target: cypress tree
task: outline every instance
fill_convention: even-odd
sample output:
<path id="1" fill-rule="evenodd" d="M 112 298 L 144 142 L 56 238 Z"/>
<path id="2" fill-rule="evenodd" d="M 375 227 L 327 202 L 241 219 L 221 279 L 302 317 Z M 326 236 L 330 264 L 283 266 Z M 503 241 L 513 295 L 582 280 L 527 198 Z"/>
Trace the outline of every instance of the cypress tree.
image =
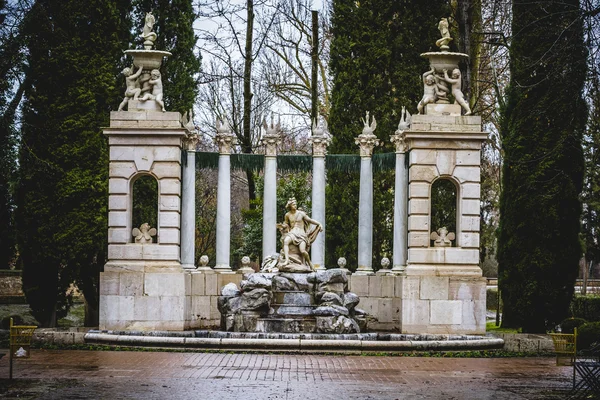
<path id="1" fill-rule="evenodd" d="M 122 89 L 116 83 L 123 48 L 130 38 L 130 23 L 123 16 L 129 14 L 129 2 L 114 0 L 38 0 L 34 5 L 24 28 L 27 40 L 29 69 L 26 75 L 31 84 L 25 93 L 17 206 L 18 242 L 23 264 L 23 281 L 24 291 L 34 315 L 43 326 L 54 326 L 57 319 L 68 311 L 71 300 L 66 291 L 71 282 L 76 282 L 83 293 L 90 310 L 98 309 L 98 274 L 105 261 L 107 221 L 107 143 L 100 128 L 108 125 L 109 112 L 120 100 Z"/>
<path id="2" fill-rule="evenodd" d="M 198 81 L 201 68 L 201 56 L 194 54 L 197 38 L 193 29 L 193 23 L 196 17 L 191 0 L 135 0 L 134 5 L 134 30 L 137 35 L 143 26 L 146 13 L 152 11 L 156 21 L 154 32 L 158 35 L 154 49 L 168 51 L 172 53 L 163 64 L 161 70 L 164 87 L 164 99 L 167 110 L 185 113 L 193 107 L 198 93 Z M 140 43 L 140 38 L 135 39 Z"/>
<path id="3" fill-rule="evenodd" d="M 585 244 L 585 250 L 586 268 L 589 268 L 589 263 L 597 264 L 600 263 L 600 243 L 598 239 L 600 230 L 600 84 L 598 75 L 596 72 L 589 91 L 591 103 L 591 108 L 584 142 L 585 170 L 585 176 L 584 187 L 582 195 L 583 209 L 582 225 L 583 231 L 583 240 Z"/>
<path id="4" fill-rule="evenodd" d="M 332 105 L 329 120 L 329 126 L 333 137 L 329 152 L 333 154 L 359 152 L 353 139 L 361 133 L 362 125 L 359 120 L 368 110 L 378 120 L 375 132 L 383 145 L 383 152 L 394 152 L 393 146 L 389 142 L 389 137 L 396 130 L 402 105 L 414 113 L 422 92 L 421 74 L 428 68 L 427 61 L 419 56 L 422 52 L 432 50 L 439 35 L 437 27 L 440 17 L 449 15 L 448 1 L 438 0 L 424 2 L 375 0 L 356 1 L 352 0 L 334 0 L 332 10 L 332 34 L 330 67 L 333 76 Z M 327 218 L 326 265 L 335 266 L 338 257 L 346 257 L 350 267 L 357 265 L 357 233 L 359 184 L 358 173 L 349 178 L 345 173 L 329 172 L 328 177 L 326 212 Z M 375 173 L 374 178 L 374 263 L 384 255 L 391 256 L 394 178 L 392 173 Z"/>
<path id="5" fill-rule="evenodd" d="M 544 332 L 567 316 L 582 249 L 579 239 L 581 207 L 578 197 L 582 189 L 583 171 L 582 134 L 585 125 L 587 109 L 582 94 L 586 71 L 586 50 L 584 44 L 580 5 L 578 0 L 550 0 L 546 1 L 513 1 L 512 40 L 510 51 L 511 80 L 507 93 L 507 101 L 502 123 L 504 156 L 503 175 L 503 190 L 500 201 L 499 268 L 499 285 L 504 306 L 502 327 L 522 327 L 524 332 Z"/>

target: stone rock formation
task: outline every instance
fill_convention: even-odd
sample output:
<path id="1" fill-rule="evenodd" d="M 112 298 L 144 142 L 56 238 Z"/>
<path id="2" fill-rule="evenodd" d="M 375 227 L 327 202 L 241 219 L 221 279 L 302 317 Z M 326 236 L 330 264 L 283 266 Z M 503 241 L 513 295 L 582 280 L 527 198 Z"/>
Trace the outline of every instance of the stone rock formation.
<path id="1" fill-rule="evenodd" d="M 355 308 L 360 301 L 357 295 L 348 291 L 348 279 L 345 269 L 331 269 L 309 273 L 250 273 L 240 284 L 240 290 L 233 282 L 225 285 L 218 300 L 218 308 L 221 313 L 221 329 L 228 331 L 251 332 L 267 332 L 348 333 L 358 333 L 366 329 L 366 314 Z"/>

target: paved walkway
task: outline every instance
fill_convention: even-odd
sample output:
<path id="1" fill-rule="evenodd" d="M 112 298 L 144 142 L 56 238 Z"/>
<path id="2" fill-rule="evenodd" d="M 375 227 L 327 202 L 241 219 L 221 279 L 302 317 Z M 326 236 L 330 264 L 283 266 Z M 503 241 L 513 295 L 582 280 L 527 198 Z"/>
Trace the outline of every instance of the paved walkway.
<path id="1" fill-rule="evenodd" d="M 570 386 L 571 369 L 567 367 L 555 367 L 553 358 L 521 358 L 487 359 L 354 356 L 242 354 L 91 351 L 67 351 L 33 350 L 31 359 L 16 361 L 14 371 L 15 380 L 0 379 L 0 398 L 81 399 L 193 399 L 212 400 L 243 399 L 362 400 L 377 399 L 564 399 Z M 0 378 L 8 378 L 8 356 L 0 360 Z"/>

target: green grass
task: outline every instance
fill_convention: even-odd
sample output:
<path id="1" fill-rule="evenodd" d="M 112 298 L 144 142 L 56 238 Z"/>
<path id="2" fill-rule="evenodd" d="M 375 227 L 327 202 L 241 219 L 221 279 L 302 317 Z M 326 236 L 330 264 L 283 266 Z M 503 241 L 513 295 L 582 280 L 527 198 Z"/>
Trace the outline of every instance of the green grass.
<path id="1" fill-rule="evenodd" d="M 491 321 L 493 322 L 487 322 L 486 325 L 486 331 L 488 332 L 495 333 L 493 332 L 500 333 L 521 333 L 520 329 L 504 328 L 500 326 L 496 326 L 495 322 Z"/>

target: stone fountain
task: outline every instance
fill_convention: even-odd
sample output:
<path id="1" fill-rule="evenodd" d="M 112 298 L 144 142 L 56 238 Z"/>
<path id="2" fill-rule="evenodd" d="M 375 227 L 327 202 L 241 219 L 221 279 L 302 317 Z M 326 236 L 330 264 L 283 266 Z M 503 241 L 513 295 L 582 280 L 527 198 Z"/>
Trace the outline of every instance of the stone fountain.
<path id="1" fill-rule="evenodd" d="M 355 306 L 359 303 L 359 297 L 348 290 L 348 271 L 342 268 L 315 271 L 308 252 L 310 246 L 322 229 L 321 224 L 311 218 L 297 206 L 296 199 L 290 198 L 286 206 L 288 210 L 283 223 L 276 225 L 282 234 L 281 240 L 282 254 L 267 257 L 263 263 L 262 273 L 246 274 L 239 287 L 233 283 L 225 285 L 218 300 L 218 307 L 221 314 L 221 329 L 225 331 L 248 332 L 322 333 L 334 333 L 343 334 L 364 332 L 366 328 L 366 313 Z M 309 229 L 312 224 L 315 228 Z"/>
<path id="2" fill-rule="evenodd" d="M 465 110 L 465 115 L 470 115 L 471 111 L 468 103 L 461 89 L 461 73 L 459 67 L 460 62 L 468 59 L 468 55 L 463 53 L 449 52 L 449 48 L 448 44 L 453 40 L 450 36 L 448 26 L 448 22 L 446 18 L 442 18 L 439 23 L 438 28 L 442 37 L 435 43 L 442 51 L 421 53 L 421 56 L 429 60 L 431 70 L 423 73 L 424 95 L 418 106 L 419 114 L 428 114 L 427 109 L 432 109 L 430 114 L 447 115 L 461 115 L 461 108 Z M 454 99 L 455 104 L 450 104 L 450 94 Z"/>
<path id="3" fill-rule="evenodd" d="M 147 12 L 143 31 L 139 36 L 144 39 L 144 49 L 125 50 L 125 54 L 131 55 L 133 59 L 133 68 L 125 68 L 122 73 L 126 76 L 127 88 L 124 99 L 119 107 L 119 111 L 123 110 L 124 106 L 128 105 L 128 111 L 144 110 L 157 111 L 166 111 L 163 102 L 163 91 L 160 70 L 164 57 L 165 58 L 173 54 L 167 51 L 153 50 L 154 45 L 157 35 L 152 31 L 155 21 L 153 14 Z"/>

